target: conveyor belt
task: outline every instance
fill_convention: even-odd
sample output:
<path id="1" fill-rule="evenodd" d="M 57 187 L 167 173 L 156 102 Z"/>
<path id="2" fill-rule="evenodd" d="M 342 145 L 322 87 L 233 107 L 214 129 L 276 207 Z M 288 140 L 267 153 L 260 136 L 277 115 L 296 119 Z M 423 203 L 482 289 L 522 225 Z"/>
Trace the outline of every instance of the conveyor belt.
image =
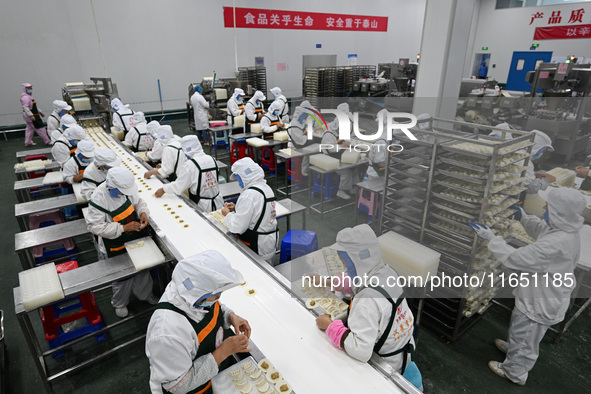
<path id="1" fill-rule="evenodd" d="M 325 334 L 317 329 L 313 315 L 278 283 L 281 279 L 286 287 L 290 283 L 282 277 L 274 278 L 255 263 L 232 241 L 214 229 L 213 225 L 199 213 L 190 208 L 183 199 L 169 193 L 158 199 L 151 195 L 162 183 L 154 178 L 147 181 L 153 191 L 140 193 L 150 208 L 150 218 L 158 227 L 157 233 L 166 243 L 174 246 L 171 251 L 181 258 L 210 249 L 216 249 L 232 263 L 233 267 L 241 272 L 247 282 L 246 286 L 224 291 L 222 302 L 248 320 L 252 328 L 252 340 L 263 353 L 271 360 L 297 393 L 356 392 L 396 393 L 403 391 L 369 364 L 357 361 L 333 346 Z M 134 156 L 125 151 L 108 134 L 89 131 L 88 135 L 97 145 L 112 148 L 122 160 L 135 168 L 139 163 Z M 135 171 L 140 178 L 146 170 L 142 165 Z M 256 289 L 256 296 L 246 296 L 247 289 Z M 168 207 L 173 207 L 177 215 L 169 214 Z M 178 220 L 173 216 L 182 216 Z"/>

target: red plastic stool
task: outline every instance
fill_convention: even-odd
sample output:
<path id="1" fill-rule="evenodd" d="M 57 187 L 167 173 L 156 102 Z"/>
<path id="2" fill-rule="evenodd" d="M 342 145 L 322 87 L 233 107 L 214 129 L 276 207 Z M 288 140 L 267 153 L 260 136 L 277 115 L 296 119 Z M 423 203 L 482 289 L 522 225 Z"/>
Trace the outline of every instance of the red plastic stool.
<path id="1" fill-rule="evenodd" d="M 296 182 L 302 182 L 303 178 L 302 171 L 301 173 L 302 158 L 291 158 L 293 159 L 288 159 L 288 179 L 293 181 Z"/>
<path id="2" fill-rule="evenodd" d="M 275 155 L 273 149 L 269 147 L 262 147 L 261 162 L 261 167 L 270 171 L 274 173 L 275 171 Z"/>
<path id="3" fill-rule="evenodd" d="M 63 300 L 41 309 L 41 317 L 46 340 L 50 341 L 50 348 L 54 348 L 60 346 L 65 342 L 84 335 L 91 332 L 94 332 L 104 327 L 100 313 L 93 293 L 89 292 L 67 299 Z M 78 264 L 75 260 L 55 266 L 58 274 L 74 269 L 78 268 Z M 65 332 L 61 326 L 81 319 L 87 319 L 87 324 L 81 327 Z M 97 342 L 105 339 L 107 334 L 99 334 L 95 337 Z M 52 355 L 56 358 L 62 356 L 64 352 L 59 352 Z"/>
<path id="4" fill-rule="evenodd" d="M 368 192 L 370 193 L 369 198 L 363 195 L 366 190 L 362 189 L 359 198 L 357 205 L 357 210 L 362 209 L 368 213 L 368 223 L 372 222 L 373 218 L 376 214 L 379 206 L 378 202 L 379 198 L 377 193 L 370 191 Z"/>
<path id="5" fill-rule="evenodd" d="M 248 156 L 254 160 L 254 151 L 253 147 L 247 144 L 245 139 L 241 139 L 235 141 L 231 150 L 231 163 L 234 164 L 234 162 Z"/>
<path id="6" fill-rule="evenodd" d="M 44 177 L 48 172 L 52 172 L 52 170 L 41 170 L 37 171 L 32 171 L 27 174 L 28 178 L 31 179 L 42 177 Z M 45 155 L 35 155 L 33 156 L 27 156 L 25 159 L 25 163 L 26 161 L 41 160 L 47 160 L 47 156 Z M 36 190 L 39 188 L 33 188 Z"/>
<path id="7" fill-rule="evenodd" d="M 65 221 L 64 217 L 59 209 L 54 209 L 45 212 L 29 215 L 29 230 L 45 227 L 56 224 L 64 223 Z"/>

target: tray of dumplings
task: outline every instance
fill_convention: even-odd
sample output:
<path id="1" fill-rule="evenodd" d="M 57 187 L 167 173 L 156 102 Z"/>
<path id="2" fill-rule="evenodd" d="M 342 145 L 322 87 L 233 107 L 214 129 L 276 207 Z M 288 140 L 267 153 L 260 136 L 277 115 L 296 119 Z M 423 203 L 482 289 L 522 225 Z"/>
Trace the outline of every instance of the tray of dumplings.
<path id="1" fill-rule="evenodd" d="M 341 256 L 345 257 L 345 254 L 341 253 L 337 250 L 325 247 L 322 250 L 325 263 L 329 276 L 337 276 L 348 272 L 347 267 L 345 262 Z"/>
<path id="2" fill-rule="evenodd" d="M 224 223 L 225 218 L 220 209 L 217 210 L 209 213 L 213 218 L 225 228 L 227 228 Z"/>
<path id="3" fill-rule="evenodd" d="M 441 174 L 453 178 L 466 182 L 473 183 L 478 185 L 482 185 L 486 184 L 487 180 L 486 178 L 482 178 L 480 174 L 470 171 L 451 166 L 447 166 L 449 167 L 437 168 L 437 171 Z"/>
<path id="4" fill-rule="evenodd" d="M 334 294 L 324 287 L 309 287 L 301 287 L 300 289 L 304 295 L 308 297 L 305 304 L 308 309 L 315 309 L 319 308 L 331 316 L 331 320 L 342 319 L 346 318 L 349 306 L 349 305 L 341 300 Z"/>
<path id="5" fill-rule="evenodd" d="M 459 206 L 454 203 L 443 201 L 445 202 L 441 202 L 431 201 L 432 205 L 440 209 L 440 210 L 448 212 L 471 221 L 477 221 L 480 213 L 480 211 Z"/>
<path id="6" fill-rule="evenodd" d="M 267 358 L 263 359 L 257 363 L 251 355 L 245 359 L 220 372 L 211 380 L 213 393 L 218 394 L 249 394 L 253 393 L 268 394 L 289 394 L 293 392 L 290 384 L 284 379 L 282 375 Z"/>

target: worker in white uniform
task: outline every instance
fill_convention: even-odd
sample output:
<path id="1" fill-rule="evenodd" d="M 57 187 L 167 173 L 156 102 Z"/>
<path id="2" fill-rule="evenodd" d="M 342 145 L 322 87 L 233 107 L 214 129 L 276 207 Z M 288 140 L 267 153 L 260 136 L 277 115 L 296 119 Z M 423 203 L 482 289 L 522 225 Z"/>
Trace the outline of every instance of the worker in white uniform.
<path id="1" fill-rule="evenodd" d="M 175 139 L 171 126 L 167 125 L 159 126 L 157 133 L 158 137 L 153 146 L 162 146 L 161 163 L 158 168 L 148 171 L 144 173 L 144 178 L 149 179 L 154 175 L 158 174 L 168 179 L 169 182 L 174 182 L 180 173 L 186 159 L 181 146 L 180 142 Z M 148 151 L 148 159 L 150 153 Z"/>
<path id="2" fill-rule="evenodd" d="M 272 95 L 274 99 L 273 103 L 277 102 L 280 106 L 280 110 L 278 115 L 282 123 L 290 123 L 289 110 L 289 105 L 286 98 L 282 93 L 281 89 L 279 87 L 275 87 L 270 90 Z"/>
<path id="3" fill-rule="evenodd" d="M 340 160 L 341 155 L 345 152 L 346 148 L 350 146 L 350 141 L 339 140 L 339 122 L 337 117 L 328 125 L 328 129 L 323 135 L 320 143 L 331 147 L 329 148 L 323 148 L 322 153 L 338 159 Z M 356 168 L 351 168 L 349 169 L 339 170 L 335 172 L 340 176 L 339 185 L 339 189 L 336 195 L 338 197 L 347 200 L 351 198 L 350 194 L 354 184 L 359 182 L 359 177 Z M 346 114 L 349 120 L 349 124 L 348 127 L 351 128 L 351 123 L 353 120 L 353 114 L 350 112 L 348 103 L 342 103 L 337 106 L 337 109 Z"/>
<path id="4" fill-rule="evenodd" d="M 153 148 L 154 141 L 150 133 L 147 128 L 145 117 L 143 112 L 137 112 L 132 115 L 131 122 L 131 127 L 124 140 L 127 146 L 128 144 L 134 152 L 144 152 Z"/>
<path id="5" fill-rule="evenodd" d="M 245 113 L 245 120 L 244 133 L 251 133 L 251 126 L 254 124 L 259 123 L 265 112 L 263 101 L 267 100 L 265 96 L 262 91 L 256 91 L 252 98 L 246 103 L 244 107 Z"/>
<path id="6" fill-rule="evenodd" d="M 244 109 L 243 98 L 244 94 L 245 94 L 243 90 L 239 88 L 235 88 L 233 94 L 227 102 L 227 111 L 228 109 L 227 121 L 228 125 L 234 125 L 234 119 L 239 116 L 244 114 Z"/>
<path id="7" fill-rule="evenodd" d="M 114 112 L 112 118 L 112 125 L 119 131 L 123 131 L 125 136 L 131 128 L 131 117 L 135 112 L 129 108 L 129 104 L 124 105 L 119 98 L 114 98 L 111 102 L 111 106 Z"/>
<path id="8" fill-rule="evenodd" d="M 382 136 L 373 141 L 368 154 L 368 167 L 366 173 L 366 177 L 369 179 L 375 179 L 384 176 L 386 169 L 388 157 L 388 145 L 386 128 L 387 118 L 387 110 L 383 109 L 376 114 L 376 122 L 382 121 L 384 126 Z"/>
<path id="9" fill-rule="evenodd" d="M 273 139 L 273 133 L 285 127 L 285 123 L 283 123 L 280 116 L 281 106 L 282 105 L 281 101 L 274 101 L 269 107 L 267 112 L 260 120 L 261 130 L 263 134 L 263 139 Z"/>
<path id="10" fill-rule="evenodd" d="M 78 142 L 86 139 L 86 132 L 80 125 L 74 125 L 69 127 L 64 131 L 63 135 L 56 140 L 53 145 L 51 151 L 54 160 L 59 163 L 62 168 L 70 157 L 74 156 L 75 150 L 76 152 Z"/>
<path id="11" fill-rule="evenodd" d="M 74 125 L 78 125 L 76 119 L 71 115 L 66 113 L 61 117 L 60 122 L 58 128 L 48 133 L 52 142 L 52 144 L 59 139 L 60 136 L 62 136 L 64 131 L 68 128 Z"/>
<path id="12" fill-rule="evenodd" d="M 583 195 L 577 190 L 566 188 L 551 189 L 547 196 L 547 205 L 543 220 L 533 215 L 526 215 L 521 208 L 516 206 L 518 218 L 529 235 L 536 239 L 535 243 L 516 249 L 509 245 L 501 236 L 497 236 L 486 226 L 475 223 L 470 224 L 480 238 L 488 240 L 488 248 L 497 259 L 506 267 L 521 271 L 528 279 L 529 285 L 515 288 L 515 306 L 512 313 L 507 342 L 496 338 L 494 344 L 507 356 L 503 362 L 490 361 L 489 366 L 496 374 L 520 385 L 524 385 L 528 377 L 528 373 L 534 366 L 539 354 L 539 345 L 549 327 L 564 320 L 575 285 L 574 270 L 580 256 L 581 240 L 579 232 L 585 222 L 581 215 L 586 205 Z M 543 276 L 549 274 L 551 279 L 547 284 Z"/>
<path id="13" fill-rule="evenodd" d="M 300 103 L 300 105 L 295 108 L 292 120 L 287 129 L 289 138 L 291 144 L 290 148 L 301 149 L 314 143 L 313 139 L 308 139 L 307 128 L 307 119 L 310 113 L 317 111 L 314 107 L 312 107 L 309 101 L 305 100 Z M 308 176 L 309 160 L 309 156 L 307 155 L 301 158 L 301 172 L 303 176 Z"/>
<path id="14" fill-rule="evenodd" d="M 316 320 L 318 327 L 325 331 L 334 345 L 359 361 L 368 362 L 374 351 L 391 365 L 394 370 L 407 376 L 418 374 L 418 379 L 412 379 L 413 383 L 422 390 L 420 375 L 415 363 L 411 363 L 414 356 L 414 317 L 403 295 L 403 289 L 390 283 L 396 283 L 398 275 L 392 268 L 384 263 L 379 242 L 374 232 L 369 225 L 364 224 L 351 228 L 346 228 L 338 232 L 335 245 L 330 248 L 341 251 L 340 256 L 347 264 L 347 273 L 332 281 L 340 290 L 353 296 L 347 321 L 348 327 L 339 319 L 334 320 L 327 314 L 320 315 Z M 365 277 L 372 279 L 362 280 L 358 280 Z"/>
<path id="15" fill-rule="evenodd" d="M 189 198 L 196 203 L 201 211 L 206 212 L 212 212 L 223 207 L 223 199 L 220 193 L 218 182 L 219 174 L 217 163 L 212 157 L 204 153 L 201 145 L 197 137 L 193 135 L 189 135 L 181 138 L 181 145 L 187 160 L 184 164 L 178 179 L 173 182 L 166 184 L 156 191 L 155 196 L 160 197 L 165 193 L 173 193 L 179 195 L 188 189 Z"/>
<path id="16" fill-rule="evenodd" d="M 207 129 L 209 128 L 209 104 L 202 95 L 204 89 L 199 85 L 195 85 L 194 92 L 190 99 L 190 102 L 194 113 L 194 117 L 195 129 L 200 140 L 203 145 L 209 146 L 210 142 L 209 141 Z"/>
<path id="17" fill-rule="evenodd" d="M 526 192 L 528 194 L 536 194 L 541 190 L 546 190 L 549 184 L 554 182 L 557 180 L 554 176 L 543 171 L 535 171 L 533 162 L 541 158 L 546 151 L 550 152 L 554 150 L 551 144 L 551 139 L 544 133 L 538 130 L 532 130 L 535 136 L 530 158 L 528 162 L 527 169 L 525 175 L 526 180 L 522 184 L 527 187 Z M 509 124 L 505 123 L 501 123 L 494 127 L 509 131 L 503 133 L 502 131 L 496 130 L 490 133 L 489 136 L 491 136 L 507 140 L 514 139 L 510 131 L 513 130 Z M 521 161 L 515 164 L 523 165 L 525 161 Z M 526 152 L 522 150 L 517 153 Z"/>
<path id="18" fill-rule="evenodd" d="M 138 188 L 135 182 L 135 178 L 131 172 L 121 166 L 117 166 L 108 170 L 106 181 L 97 187 L 93 193 L 88 208 L 86 219 L 88 231 L 99 237 L 98 243 L 100 259 L 109 258 L 126 253 L 124 243 L 148 236 L 147 229 L 149 222 L 149 210 L 145 201 L 139 197 Z M 131 293 L 135 294 L 138 299 L 154 305 L 159 301 L 152 293 L 152 279 L 147 269 L 138 273 L 132 278 L 112 284 L 113 295 L 111 301 L 117 316 L 122 318 L 128 315 L 127 307 Z"/>
<path id="19" fill-rule="evenodd" d="M 50 138 L 52 143 L 60 137 L 58 136 L 54 140 L 53 134 L 56 130 L 61 136 L 60 128 L 60 124 L 62 117 L 73 108 L 64 101 L 60 100 L 54 100 L 53 103 L 53 111 L 47 119 L 47 132 Z"/>
<path id="20" fill-rule="evenodd" d="M 161 162 L 162 158 L 163 151 L 168 141 L 163 145 L 163 140 L 159 138 L 157 133 L 158 129 L 161 125 L 156 121 L 152 121 L 147 124 L 147 129 L 154 141 L 152 149 L 148 151 L 146 155 L 149 161 L 155 164 Z"/>
<path id="21" fill-rule="evenodd" d="M 236 203 L 225 203 L 221 213 L 225 216 L 224 224 L 232 232 L 238 234 L 239 239 L 271 265 L 273 264 L 278 241 L 278 233 L 275 203 L 276 199 L 272 189 L 267 184 L 264 178 L 264 172 L 261 167 L 250 158 L 246 157 L 235 162 L 232 166 L 232 180 L 237 180 L 242 190 Z"/>
<path id="22" fill-rule="evenodd" d="M 108 170 L 121 164 L 120 160 L 116 155 L 113 150 L 102 147 L 97 147 L 94 151 L 94 159 L 91 164 L 88 165 L 84 171 L 81 183 L 81 194 L 87 201 L 90 200 L 95 189 L 106 180 Z"/>
<path id="23" fill-rule="evenodd" d="M 173 393 L 213 393 L 211 379 L 231 364 L 226 359 L 233 354 L 249 352 L 248 346 L 251 330 L 248 322 L 219 301 L 223 292 L 244 283 L 242 275 L 232 267 L 229 261 L 220 253 L 214 250 L 207 250 L 179 261 L 172 274 L 172 280 L 167 286 L 151 318 L 147 329 L 145 350 L 150 363 L 150 389 L 152 394 Z M 234 329 L 236 336 L 231 332 L 230 327 Z"/>
<path id="24" fill-rule="evenodd" d="M 64 165 L 63 170 L 63 177 L 65 181 L 71 184 L 81 182 L 83 178 L 83 173 L 93 160 L 95 153 L 95 147 L 93 142 L 89 140 L 83 140 L 78 143 L 75 153 Z"/>

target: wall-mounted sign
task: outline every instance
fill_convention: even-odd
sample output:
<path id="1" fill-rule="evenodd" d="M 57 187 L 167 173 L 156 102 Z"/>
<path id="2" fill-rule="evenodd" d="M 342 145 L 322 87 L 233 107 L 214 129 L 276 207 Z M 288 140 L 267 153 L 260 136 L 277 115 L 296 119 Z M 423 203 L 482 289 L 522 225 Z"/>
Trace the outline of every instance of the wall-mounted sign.
<path id="1" fill-rule="evenodd" d="M 534 40 L 564 39 L 587 38 L 591 38 L 591 25 L 566 26 L 538 27 L 535 30 L 534 36 Z"/>
<path id="2" fill-rule="evenodd" d="M 566 11 L 565 14 L 561 14 L 561 10 L 550 11 L 544 12 L 536 12 L 531 15 L 529 26 L 536 21 L 536 24 L 546 24 L 551 25 L 563 23 L 574 24 L 579 23 L 583 23 L 583 17 L 585 13 L 585 8 L 580 8 L 571 10 L 570 15 Z M 538 19 L 541 22 L 537 22 Z"/>
<path id="3" fill-rule="evenodd" d="M 388 25 L 388 17 L 378 16 L 356 15 L 329 13 L 321 13 L 302 11 L 294 11 L 263 9 L 223 7 L 224 25 L 227 28 L 234 28 L 234 14 L 236 21 L 236 27 L 243 28 L 284 29 L 317 30 L 356 31 L 365 31 L 386 32 Z"/>

